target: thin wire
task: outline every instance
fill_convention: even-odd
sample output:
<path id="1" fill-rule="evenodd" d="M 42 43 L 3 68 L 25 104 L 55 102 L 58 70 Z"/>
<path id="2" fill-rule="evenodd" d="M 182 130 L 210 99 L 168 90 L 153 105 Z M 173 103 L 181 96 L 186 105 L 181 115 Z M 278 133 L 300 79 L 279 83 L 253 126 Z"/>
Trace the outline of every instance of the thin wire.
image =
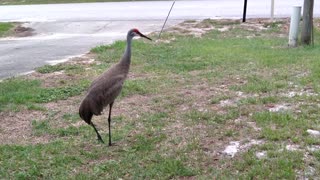
<path id="1" fill-rule="evenodd" d="M 159 34 L 159 38 L 158 36 L 159 39 L 164 28 L 170 14 L 173 8 L 174 4 L 175 4 L 175 0 L 174 1 L 174 2 L 173 2 L 169 12 L 163 25 L 161 30 Z"/>

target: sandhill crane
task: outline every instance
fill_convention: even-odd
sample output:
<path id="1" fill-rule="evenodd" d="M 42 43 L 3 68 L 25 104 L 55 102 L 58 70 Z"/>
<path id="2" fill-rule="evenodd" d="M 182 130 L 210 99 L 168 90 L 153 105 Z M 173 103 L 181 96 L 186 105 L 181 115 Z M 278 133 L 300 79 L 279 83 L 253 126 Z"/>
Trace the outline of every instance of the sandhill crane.
<path id="1" fill-rule="evenodd" d="M 151 40 L 152 39 L 148 37 L 139 32 L 139 30 L 135 29 L 130 29 L 127 34 L 127 42 L 125 51 L 122 57 L 119 62 L 107 70 L 92 82 L 91 86 L 90 86 L 87 94 L 81 103 L 79 110 L 79 115 L 85 122 L 93 127 L 95 131 L 100 142 L 104 143 L 98 131 L 95 126 L 91 120 L 93 115 L 100 115 L 104 108 L 109 105 L 108 125 L 109 131 L 109 146 L 111 146 L 111 113 L 113 104 L 116 98 L 120 93 L 124 82 L 128 74 L 131 60 L 131 44 L 133 37 L 138 36 Z"/>

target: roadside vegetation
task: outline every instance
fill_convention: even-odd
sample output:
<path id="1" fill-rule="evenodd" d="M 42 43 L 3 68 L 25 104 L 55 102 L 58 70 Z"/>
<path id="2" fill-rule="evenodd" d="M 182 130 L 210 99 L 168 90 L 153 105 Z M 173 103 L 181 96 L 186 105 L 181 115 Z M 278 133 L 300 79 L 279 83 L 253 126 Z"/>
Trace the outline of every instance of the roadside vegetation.
<path id="1" fill-rule="evenodd" d="M 144 1 L 142 0 L 0 0 L 0 5 L 17 5 L 34 4 L 50 4 L 67 3 L 81 3 L 98 2 L 116 2 L 133 1 Z"/>
<path id="2" fill-rule="evenodd" d="M 10 35 L 15 27 L 15 24 L 14 23 L 4 22 L 0 22 L 0 37 L 6 36 Z"/>
<path id="3" fill-rule="evenodd" d="M 34 179 L 38 178 L 75 179 L 181 179 L 186 178 L 207 179 L 313 179 L 320 176 L 320 139 L 316 132 L 320 131 L 319 97 L 320 89 L 320 63 L 319 59 L 320 45 L 319 20 L 315 24 L 315 45 L 309 47 L 287 48 L 288 20 L 284 19 L 271 23 L 266 20 L 249 20 L 245 24 L 232 20 L 220 20 L 188 21 L 167 30 L 161 39 L 150 42 L 139 39 L 134 40 L 132 63 L 129 77 L 124 86 L 121 96 L 114 105 L 112 128 L 114 147 L 98 143 L 94 130 L 78 117 L 78 107 L 91 80 L 120 59 L 126 42 L 118 41 L 111 45 L 96 47 L 87 55 L 62 64 L 38 68 L 36 73 L 25 76 L 0 81 L 0 177 L 7 179 Z M 101 133 L 103 139 L 107 139 L 107 111 L 93 119 Z M 152 35 L 156 39 L 156 34 Z"/>

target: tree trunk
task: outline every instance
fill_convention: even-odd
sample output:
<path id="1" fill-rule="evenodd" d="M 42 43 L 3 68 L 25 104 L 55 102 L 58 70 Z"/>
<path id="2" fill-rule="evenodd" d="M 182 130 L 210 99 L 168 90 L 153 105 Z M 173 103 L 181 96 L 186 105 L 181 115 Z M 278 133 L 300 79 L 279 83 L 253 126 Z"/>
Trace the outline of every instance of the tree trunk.
<path id="1" fill-rule="evenodd" d="M 314 0 L 304 0 L 303 13 L 303 20 L 302 27 L 301 40 L 302 44 L 306 45 L 310 45 L 312 36 L 313 20 L 313 14 Z"/>

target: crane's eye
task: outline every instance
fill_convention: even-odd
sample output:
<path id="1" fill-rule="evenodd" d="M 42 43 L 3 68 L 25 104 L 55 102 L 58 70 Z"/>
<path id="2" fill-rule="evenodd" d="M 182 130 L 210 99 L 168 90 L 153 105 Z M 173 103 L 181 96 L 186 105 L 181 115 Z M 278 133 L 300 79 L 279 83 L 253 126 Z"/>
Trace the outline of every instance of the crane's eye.
<path id="1" fill-rule="evenodd" d="M 139 35 L 135 32 L 132 32 L 131 35 L 134 36 Z"/>

